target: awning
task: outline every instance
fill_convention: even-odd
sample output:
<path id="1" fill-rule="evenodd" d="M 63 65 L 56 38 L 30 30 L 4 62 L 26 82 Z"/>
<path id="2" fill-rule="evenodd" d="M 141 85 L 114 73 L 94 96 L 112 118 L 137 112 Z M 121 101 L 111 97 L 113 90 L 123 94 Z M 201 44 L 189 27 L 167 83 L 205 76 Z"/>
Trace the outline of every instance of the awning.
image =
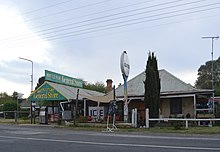
<path id="1" fill-rule="evenodd" d="M 77 97 L 77 90 L 79 89 L 79 94 L 78 99 L 80 100 L 87 99 L 98 102 L 103 103 L 109 103 L 113 98 L 113 92 L 106 94 L 95 91 L 79 88 L 78 88 L 61 84 L 50 82 L 48 82 L 46 81 L 28 97 L 28 100 L 31 101 L 42 101 L 40 100 L 47 101 L 52 101 L 71 100 L 75 100 Z"/>
<path id="2" fill-rule="evenodd" d="M 87 95 L 79 93 L 79 95 L 87 99 L 98 102 L 103 103 L 109 103 L 112 99 L 113 101 L 114 97 L 113 92 L 109 92 L 111 93 L 101 96 L 95 96 Z"/>

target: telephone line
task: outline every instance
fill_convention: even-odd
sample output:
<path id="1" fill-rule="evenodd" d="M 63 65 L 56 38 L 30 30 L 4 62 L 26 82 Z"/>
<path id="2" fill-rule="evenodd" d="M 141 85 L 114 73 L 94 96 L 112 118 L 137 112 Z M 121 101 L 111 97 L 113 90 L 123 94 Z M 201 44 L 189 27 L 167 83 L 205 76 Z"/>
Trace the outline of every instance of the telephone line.
<path id="1" fill-rule="evenodd" d="M 33 10 L 32 10 L 22 13 L 22 15 L 34 13 L 42 10 L 54 7 L 60 5 L 71 2 L 72 1 L 76 1 L 74 0 L 69 0 L 65 1 L 57 3 L 43 7 Z"/>
<path id="2" fill-rule="evenodd" d="M 99 14 L 111 11 L 120 9 L 125 8 L 132 6 L 138 5 L 146 3 L 153 1 L 156 1 L 154 0 L 150 0 L 142 2 L 141 2 L 128 5 L 115 8 L 102 11 L 88 14 L 87 15 L 77 16 L 79 17 L 70 18 L 54 22 L 50 23 L 37 26 L 33 27 L 35 28 L 42 27 L 50 25 L 53 25 L 58 23 L 62 23 L 66 21 L 74 20 L 79 18 L 86 17 Z"/>
<path id="3" fill-rule="evenodd" d="M 201 1 L 205 1 L 203 0 L 199 0 L 197 1 L 186 3 L 176 5 L 152 10 L 144 12 L 128 15 L 115 18 L 111 19 L 107 19 L 102 21 L 99 21 L 82 25 L 77 26 L 73 27 L 65 28 L 67 29 L 63 29 L 61 28 L 67 27 L 73 25 L 89 22 L 95 20 L 103 19 L 110 17 L 124 14 L 137 11 L 155 7 L 158 6 L 170 4 L 170 2 L 168 3 L 164 3 L 157 5 L 150 6 L 132 10 L 122 12 L 113 14 L 100 17 L 96 18 L 94 18 L 78 22 L 75 22 L 70 24 L 66 24 L 64 25 L 51 28 L 42 30 L 41 31 L 37 31 L 34 33 L 41 33 L 45 31 L 50 31 L 52 32 L 47 32 L 43 34 L 47 34 L 54 33 L 61 31 L 70 29 L 75 28 L 81 27 L 94 24 L 105 22 L 109 21 L 116 20 L 123 18 L 139 15 L 144 14 L 161 10 L 165 10 L 165 9 L 177 7 L 182 6 L 188 5 L 201 2 Z M 32 34 L 25 34 L 27 35 L 22 35 L 15 37 L 2 40 L 0 40 L 1 41 L 5 41 L 13 39 L 17 39 L 23 36 L 25 36 L 27 38 L 31 37 L 28 35 L 34 35 Z M 183 0 L 178 0 L 176 1 L 172 1 L 172 3 L 180 1 L 182 1 Z M 61 29 L 59 30 L 53 31 L 51 30 L 55 30 L 53 29 Z M 209 6 L 207 5 L 203 5 L 203 7 L 205 6 Z M 215 4 L 211 4 L 209 5 L 213 5 Z M 178 9 L 177 11 L 179 11 Z M 160 13 L 159 15 L 161 15 Z M 147 18 L 146 16 L 145 18 Z"/>
<path id="4" fill-rule="evenodd" d="M 76 32 L 80 32 L 81 31 L 77 31 L 70 33 L 69 33 L 65 35 L 61 35 L 50 37 L 46 37 L 42 39 L 52 40 L 52 41 L 54 40 L 66 38 L 76 36 L 83 35 L 85 34 L 98 32 L 107 30 L 112 29 L 123 27 L 127 27 L 127 26 L 139 24 L 143 23 L 150 22 L 158 20 L 180 16 L 192 14 L 200 12 L 208 11 L 216 9 L 219 9 L 220 7 L 219 5 L 219 7 L 215 7 L 201 10 L 193 11 L 185 13 L 178 14 L 174 15 L 167 16 L 158 18 L 145 20 L 141 21 L 119 25 L 114 26 L 110 27 L 106 27 L 101 29 L 95 29 L 95 28 L 91 31 L 84 32 L 78 33 Z M 34 40 L 31 41 L 23 42 L 23 44 L 30 43 L 28 42 L 32 42 L 36 43 L 36 41 Z M 74 34 L 72 33 L 76 33 L 77 34 Z M 89 30 L 91 30 L 90 28 Z"/>
<path id="5" fill-rule="evenodd" d="M 104 1 L 93 3 L 78 7 L 67 10 L 62 11 L 47 15 L 34 18 L 31 18 L 24 21 L 25 23 L 28 22 L 35 20 L 40 20 L 38 19 L 46 18 L 52 16 L 58 15 L 71 11 L 80 9 L 88 7 L 93 6 L 100 4 L 105 3 L 109 1 L 113 1 L 111 0 L 104 0 Z"/>

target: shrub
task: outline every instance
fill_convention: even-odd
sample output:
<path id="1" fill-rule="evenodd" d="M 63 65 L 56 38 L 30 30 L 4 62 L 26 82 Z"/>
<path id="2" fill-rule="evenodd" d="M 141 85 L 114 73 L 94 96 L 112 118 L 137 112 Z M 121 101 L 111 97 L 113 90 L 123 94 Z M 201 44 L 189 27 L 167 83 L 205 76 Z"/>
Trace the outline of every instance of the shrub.
<path id="1" fill-rule="evenodd" d="M 17 109 L 17 102 L 13 101 L 8 101 L 4 103 L 3 107 L 3 111 L 16 111 Z"/>

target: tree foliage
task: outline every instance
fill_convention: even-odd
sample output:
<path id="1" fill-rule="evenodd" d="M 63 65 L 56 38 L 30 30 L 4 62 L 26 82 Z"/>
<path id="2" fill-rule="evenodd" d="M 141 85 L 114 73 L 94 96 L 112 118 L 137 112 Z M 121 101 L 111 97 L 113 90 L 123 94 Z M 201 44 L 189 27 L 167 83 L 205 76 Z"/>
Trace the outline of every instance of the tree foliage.
<path id="1" fill-rule="evenodd" d="M 159 117 L 159 113 L 160 95 L 160 84 L 159 73 L 157 64 L 157 60 L 154 54 L 154 53 L 149 52 L 148 60 L 147 63 L 145 73 L 146 78 L 144 82 L 145 87 L 145 91 L 144 98 L 145 108 L 149 108 L 149 114 L 150 118 L 157 118 Z"/>
<path id="2" fill-rule="evenodd" d="M 195 86 L 200 89 L 212 89 L 212 61 L 208 61 L 204 64 L 206 65 L 201 65 L 198 70 L 198 77 L 195 83 Z M 216 92 L 215 95 L 220 95 L 220 56 L 218 59 L 213 61 L 213 72 L 214 84 L 214 88 Z"/>
<path id="3" fill-rule="evenodd" d="M 39 78 L 38 80 L 37 87 L 36 85 L 35 90 L 41 86 L 45 81 L 45 76 L 43 76 Z"/>
<path id="4" fill-rule="evenodd" d="M 5 92 L 4 93 L 0 93 L 0 104 L 4 104 L 4 102 L 11 100 L 12 100 L 12 97 L 10 96 Z"/>
<path id="5" fill-rule="evenodd" d="M 7 101 L 5 102 L 3 107 L 3 111 L 16 111 L 17 109 L 17 102 L 12 100 L 11 101 Z"/>
<path id="6" fill-rule="evenodd" d="M 8 95 L 5 91 L 4 93 L 0 93 L 0 104 L 3 104 L 9 101 L 15 101 L 16 103 L 16 97 L 14 97 L 14 92 L 12 96 Z"/>
<path id="7" fill-rule="evenodd" d="M 6 93 L 0 93 L 0 103 L 2 106 L 1 110 L 6 111 L 15 111 L 17 108 L 17 98 L 15 97 L 16 93 L 15 91 L 12 95 L 13 96 L 10 96 Z M 19 107 L 21 106 L 19 105 L 18 105 Z"/>
<path id="8" fill-rule="evenodd" d="M 93 84 L 91 83 L 85 83 L 83 87 L 85 89 L 91 90 L 99 92 L 106 93 L 106 88 L 104 83 L 102 82 L 97 82 Z"/>
<path id="9" fill-rule="evenodd" d="M 92 84 L 94 83 L 84 83 L 83 88 L 86 89 L 100 92 L 105 93 L 106 93 L 106 88 L 104 83 L 100 82 L 95 82 L 97 83 Z M 36 89 L 40 87 L 45 81 L 45 76 L 43 76 L 39 78 L 38 81 L 37 86 L 34 88 Z"/>

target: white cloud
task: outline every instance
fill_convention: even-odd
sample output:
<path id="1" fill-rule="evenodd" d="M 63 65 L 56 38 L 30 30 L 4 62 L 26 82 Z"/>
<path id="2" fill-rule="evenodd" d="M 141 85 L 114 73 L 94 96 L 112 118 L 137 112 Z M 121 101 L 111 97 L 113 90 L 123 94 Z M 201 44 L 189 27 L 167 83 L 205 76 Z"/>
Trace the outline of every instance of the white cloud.
<path id="1" fill-rule="evenodd" d="M 28 79 L 29 69 L 23 68 L 21 69 L 21 66 L 16 66 L 17 62 L 22 63 L 24 61 L 19 61 L 19 57 L 27 58 L 31 60 L 35 63 L 50 63 L 51 61 L 49 57 L 51 47 L 48 41 L 45 40 L 39 35 L 29 28 L 27 23 L 25 23 L 23 18 L 20 14 L 15 8 L 6 6 L 0 5 L 0 21 L 1 19 L 0 30 L 0 75 L 2 76 L 0 79 L 0 92 L 6 92 L 10 95 L 15 91 L 17 91 L 25 94 L 26 98 L 30 93 L 30 85 L 26 79 Z M 23 75 L 27 75 L 27 78 L 23 77 L 26 80 L 21 80 L 21 76 L 16 76 L 17 73 L 22 70 L 24 71 Z M 19 81 L 14 81 L 14 79 L 20 79 Z M 8 75 L 7 77 L 3 77 L 4 75 Z M 26 38 L 20 35 L 26 36 Z M 10 68 L 10 70 L 6 69 Z M 25 72 L 28 71 L 27 74 Z M 40 72 L 34 71 L 38 73 Z"/>
<path id="2" fill-rule="evenodd" d="M 183 82 L 188 83 L 194 86 L 195 84 L 196 79 L 197 81 L 197 71 L 180 71 L 182 72 L 177 72 L 173 73 L 176 77 L 183 81 Z"/>
<path id="3" fill-rule="evenodd" d="M 31 90 L 30 89 L 30 85 L 26 84 L 22 84 L 14 83 L 10 81 L 0 78 L 1 85 L 0 88 L 0 92 L 6 92 L 8 95 L 12 95 L 14 91 L 16 91 L 20 93 L 24 94 L 23 98 L 24 96 L 25 98 L 29 96 Z"/>
<path id="4" fill-rule="evenodd" d="M 0 61 L 10 61 L 17 60 L 19 56 L 27 58 L 29 58 L 36 61 L 37 62 L 49 61 L 48 57 L 45 55 L 47 50 L 51 47 L 49 43 L 45 40 L 43 39 L 26 25 L 21 15 L 19 15 L 17 11 L 13 8 L 4 6 L 0 6 L 0 18 L 1 22 L 0 27 L 0 39 L 1 43 L 0 48 L 1 52 Z"/>

